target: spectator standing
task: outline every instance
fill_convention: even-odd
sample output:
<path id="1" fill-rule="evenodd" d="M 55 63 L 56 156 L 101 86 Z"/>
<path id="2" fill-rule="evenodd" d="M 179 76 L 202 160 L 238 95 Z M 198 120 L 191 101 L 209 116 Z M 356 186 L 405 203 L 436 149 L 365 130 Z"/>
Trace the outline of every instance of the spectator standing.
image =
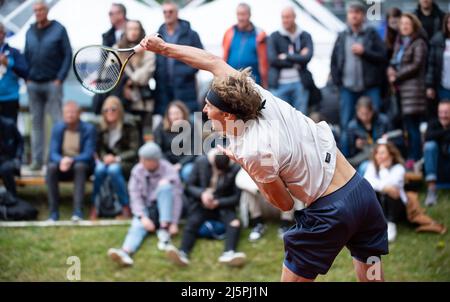
<path id="1" fill-rule="evenodd" d="M 139 116 L 141 125 L 140 134 L 145 135 L 152 133 L 152 117 L 154 106 L 154 97 L 153 92 L 149 86 L 149 81 L 153 76 L 155 69 L 155 54 L 151 52 L 140 51 L 130 59 L 130 61 L 125 68 L 125 73 L 121 83 L 121 88 L 117 89 L 116 91 L 124 102 L 125 111 L 131 112 L 133 114 Z M 131 48 L 138 44 L 145 36 L 145 31 L 140 21 L 134 20 L 129 20 L 126 25 L 125 33 L 122 38 L 116 46 L 119 48 Z"/>
<path id="2" fill-rule="evenodd" d="M 399 24 L 402 13 L 400 9 L 396 7 L 391 7 L 388 11 L 386 15 L 386 33 L 384 42 L 385 42 L 387 53 L 387 60 L 391 60 L 394 50 L 394 46 L 396 41 L 399 34 Z"/>
<path id="3" fill-rule="evenodd" d="M 133 219 L 121 249 L 112 248 L 107 251 L 112 260 L 123 266 L 129 266 L 133 265 L 133 260 L 131 256 L 136 253 L 146 236 L 150 233 L 156 232 L 159 240 L 157 246 L 161 250 L 166 250 L 170 245 L 170 236 L 178 234 L 178 224 L 182 209 L 182 188 L 177 171 L 174 168 L 170 163 L 162 158 L 162 152 L 158 145 L 153 142 L 148 142 L 139 149 L 139 154 L 140 162 L 132 169 L 129 185 L 129 189 L 131 201 L 131 207 L 133 214 Z"/>
<path id="4" fill-rule="evenodd" d="M 126 8 L 123 4 L 119 3 L 113 3 L 110 8 L 109 15 L 111 27 L 108 31 L 102 34 L 102 45 L 106 46 L 111 47 L 120 41 L 124 33 L 127 21 L 127 13 Z"/>
<path id="5" fill-rule="evenodd" d="M 163 115 L 166 110 L 169 103 L 175 99 L 183 101 L 192 113 L 198 111 L 198 105 L 196 83 L 196 76 L 198 69 L 193 68 L 182 62 L 165 56 L 157 55 L 155 76 L 156 82 L 156 104 L 155 113 Z M 158 32 L 166 42 L 175 44 L 192 46 L 199 48 L 204 48 L 197 33 L 191 27 L 189 22 L 178 18 L 178 8 L 177 4 L 171 1 L 165 1 L 163 5 L 163 10 L 165 22 L 159 29 Z"/>
<path id="6" fill-rule="evenodd" d="M 37 0 L 33 6 L 36 22 L 30 26 L 26 34 L 25 51 L 25 57 L 29 66 L 29 71 L 27 83 L 30 111 L 32 118 L 32 133 L 31 138 L 32 160 L 31 170 L 40 170 L 42 166 L 44 157 L 45 135 L 45 116 L 48 111 L 54 124 L 61 119 L 61 112 L 63 93 L 63 83 L 66 78 L 72 63 L 72 50 L 68 36 L 65 28 L 57 21 L 48 19 L 49 8 L 45 0 Z"/>
<path id="7" fill-rule="evenodd" d="M 24 57 L 17 49 L 10 46 L 5 42 L 6 32 L 4 25 L 0 22 L 0 116 L 11 118 L 17 124 L 17 119 L 19 107 L 19 77 L 26 78 L 28 73 L 28 67 Z"/>
<path id="8" fill-rule="evenodd" d="M 113 3 L 109 11 L 109 16 L 111 27 L 108 31 L 102 34 L 102 45 L 110 47 L 117 44 L 122 38 L 124 34 L 127 21 L 127 13 L 126 8 L 123 4 L 119 3 Z M 95 114 L 101 114 L 101 110 L 106 97 L 111 94 L 94 94 L 92 102 L 92 109 Z M 119 89 L 114 89 L 113 92 L 120 91 L 120 87 Z"/>
<path id="9" fill-rule="evenodd" d="M 404 13 L 401 18 L 400 23 L 400 36 L 397 40 L 394 49 L 394 53 L 388 71 L 388 76 L 389 82 L 398 88 L 404 125 L 408 135 L 408 150 L 406 168 L 412 168 L 414 162 L 421 158 L 421 136 L 419 127 L 423 116 L 426 111 L 425 81 L 427 54 L 427 44 L 419 21 L 415 15 L 408 13 Z"/>
<path id="10" fill-rule="evenodd" d="M 96 139 L 96 131 L 94 126 L 80 120 L 81 110 L 75 101 L 70 101 L 64 104 L 63 113 L 63 121 L 58 122 L 53 126 L 49 151 L 49 162 L 47 168 L 47 176 L 48 196 L 50 212 L 49 221 L 55 221 L 59 219 L 59 186 L 58 182 L 61 180 L 74 180 L 73 205 L 73 210 L 72 221 L 80 221 L 83 217 L 82 209 L 86 180 L 94 166 L 94 158 Z"/>
<path id="11" fill-rule="evenodd" d="M 251 7 L 245 3 L 240 3 L 237 7 L 236 11 L 237 19 L 237 23 L 231 27 L 225 32 L 222 43 L 224 60 L 231 66 L 236 69 L 243 69 L 248 67 L 252 67 L 252 75 L 254 76 L 256 83 L 267 88 L 268 82 L 268 65 L 266 33 L 261 29 L 255 26 L 251 21 Z"/>
<path id="12" fill-rule="evenodd" d="M 355 105 L 359 97 L 364 95 L 370 97 L 376 111 L 380 111 L 381 105 L 380 89 L 382 82 L 380 75 L 385 72 L 386 62 L 386 49 L 384 44 L 375 29 L 370 27 L 365 24 L 365 7 L 358 2 L 352 2 L 347 11 L 347 21 L 348 27 L 338 35 L 332 54 L 331 61 L 331 74 L 334 82 L 340 89 L 341 147 L 344 155 L 348 156 L 349 152 L 348 147 L 348 139 L 346 135 L 346 131 L 348 124 L 355 114 Z"/>
<path id="13" fill-rule="evenodd" d="M 306 81 L 308 72 L 307 65 L 313 57 L 313 45 L 311 35 L 307 32 L 301 29 L 296 22 L 296 13 L 292 7 L 287 7 L 281 12 L 282 24 L 282 29 L 272 33 L 270 37 L 268 50 L 270 66 L 269 73 L 269 88 L 273 91 L 274 95 L 288 102 L 295 108 L 305 114 L 308 114 L 309 87 Z"/>
<path id="14" fill-rule="evenodd" d="M 109 96 L 104 102 L 102 110 L 102 118 L 100 128 L 97 132 L 96 155 L 95 175 L 93 192 L 92 197 L 94 203 L 101 186 L 108 176 L 122 206 L 122 218 L 131 218 L 131 214 L 126 180 L 130 177 L 131 170 L 138 160 L 137 151 L 139 147 L 139 132 L 134 123 L 126 119 L 124 111 L 120 100 L 114 96 Z M 96 219 L 97 215 L 96 208 L 92 207 L 90 219 Z"/>
<path id="15" fill-rule="evenodd" d="M 436 182 L 446 183 L 450 183 L 450 103 L 450 99 L 446 99 L 439 103 L 438 112 L 438 118 L 429 123 L 425 137 L 424 153 L 425 165 L 425 178 L 428 188 L 425 200 L 425 205 L 430 206 L 435 205 L 437 201 L 437 197 Z"/>
<path id="16" fill-rule="evenodd" d="M 430 40 L 437 32 L 442 30 L 442 24 L 444 13 L 439 7 L 433 0 L 418 0 L 418 6 L 414 13 L 418 18 L 421 23 L 423 28 L 427 34 L 427 40 Z"/>
<path id="17" fill-rule="evenodd" d="M 443 30 L 436 33 L 430 42 L 430 52 L 428 60 L 426 80 L 427 90 L 427 97 L 433 99 L 437 98 L 439 100 L 450 99 L 450 13 L 447 13 L 444 18 L 443 26 Z"/>

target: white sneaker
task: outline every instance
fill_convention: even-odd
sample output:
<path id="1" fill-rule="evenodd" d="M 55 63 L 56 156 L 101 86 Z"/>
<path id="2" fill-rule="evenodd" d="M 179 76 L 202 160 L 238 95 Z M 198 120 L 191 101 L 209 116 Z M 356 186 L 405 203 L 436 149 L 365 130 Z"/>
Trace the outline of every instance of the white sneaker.
<path id="1" fill-rule="evenodd" d="M 258 223 L 252 230 L 250 234 L 249 235 L 249 241 L 254 242 L 260 239 L 265 232 L 265 225 L 261 223 Z"/>
<path id="2" fill-rule="evenodd" d="M 220 256 L 218 260 L 220 263 L 235 267 L 239 267 L 244 265 L 246 260 L 246 256 L 245 253 L 239 252 L 235 252 L 231 250 L 225 252 Z"/>
<path id="3" fill-rule="evenodd" d="M 71 218 L 72 222 L 79 222 L 83 220 L 83 218 L 77 215 L 73 215 Z"/>
<path id="4" fill-rule="evenodd" d="M 388 226 L 387 230 L 388 236 L 388 242 L 391 242 L 395 241 L 397 235 L 397 231 L 396 224 L 392 222 L 388 222 Z"/>
<path id="5" fill-rule="evenodd" d="M 182 266 L 186 266 L 189 264 L 189 260 L 187 256 L 183 251 L 179 251 L 176 247 L 170 244 L 166 249 L 166 255 L 168 259 L 177 265 Z"/>
<path id="6" fill-rule="evenodd" d="M 111 248 L 108 251 L 108 256 L 115 262 L 122 266 L 132 266 L 134 262 L 132 258 L 130 257 L 128 253 L 121 249 Z"/>
<path id="7" fill-rule="evenodd" d="M 170 244 L 171 244 L 170 239 L 170 235 L 168 231 L 164 229 L 160 229 L 158 230 L 157 231 L 157 235 L 158 239 L 157 248 L 161 251 L 166 251 Z"/>

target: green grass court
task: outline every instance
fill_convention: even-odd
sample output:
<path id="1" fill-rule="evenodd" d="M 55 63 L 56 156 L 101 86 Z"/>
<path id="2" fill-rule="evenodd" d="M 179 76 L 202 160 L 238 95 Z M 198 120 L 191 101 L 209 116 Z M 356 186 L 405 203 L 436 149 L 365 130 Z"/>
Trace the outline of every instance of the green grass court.
<path id="1" fill-rule="evenodd" d="M 81 281 L 279 281 L 283 254 L 283 245 L 277 234 L 277 223 L 273 221 L 264 237 L 256 243 L 248 242 L 249 229 L 244 229 L 240 239 L 239 250 L 247 253 L 248 263 L 242 268 L 230 268 L 220 265 L 217 260 L 222 251 L 223 241 L 198 240 L 191 256 L 191 265 L 186 268 L 178 268 L 166 260 L 165 255 L 156 248 L 156 236 L 148 237 L 139 251 L 134 257 L 135 263 L 132 268 L 120 268 L 105 255 L 109 247 L 120 247 L 127 231 L 128 226 L 94 227 L 61 227 L 39 228 L 0 228 L 0 281 L 67 281 L 66 274 L 69 267 L 66 263 L 68 256 L 78 256 L 81 261 Z M 441 235 L 425 233 L 416 233 L 413 226 L 405 224 L 398 226 L 398 236 L 396 242 L 390 245 L 390 254 L 383 259 L 386 281 L 450 281 L 450 234 Z M 349 252 L 345 248 L 337 258 L 327 276 L 319 276 L 318 281 L 356 281 Z M 450 223 L 450 191 L 439 191 L 439 205 L 426 210 L 433 218 L 449 227 Z M 45 188 L 31 188 L 20 189 L 21 196 L 30 201 L 40 209 L 40 220 L 47 217 L 47 210 Z M 64 185 L 62 191 L 61 219 L 69 219 L 71 212 L 71 200 L 70 187 Z M 174 241 L 177 246 L 180 239 L 180 234 Z"/>

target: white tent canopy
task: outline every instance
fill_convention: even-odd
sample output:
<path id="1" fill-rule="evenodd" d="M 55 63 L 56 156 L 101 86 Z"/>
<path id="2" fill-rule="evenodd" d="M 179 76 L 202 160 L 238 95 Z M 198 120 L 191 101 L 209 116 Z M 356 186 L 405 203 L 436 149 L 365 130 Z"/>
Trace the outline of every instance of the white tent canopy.
<path id="1" fill-rule="evenodd" d="M 342 28 L 343 24 L 322 6 L 310 0 L 244 0 L 252 9 L 252 20 L 256 26 L 261 27 L 268 34 L 281 28 L 281 10 L 288 6 L 293 6 L 297 14 L 297 21 L 301 28 L 309 32 L 312 36 L 315 48 L 315 54 L 309 66 L 319 87 L 325 85 L 329 70 L 329 61 L 333 44 L 336 38 L 336 32 Z M 133 0 L 61 0 L 50 10 L 49 18 L 56 20 L 63 24 L 67 29 L 73 49 L 78 49 L 86 45 L 101 43 L 101 34 L 110 28 L 108 13 L 111 4 L 117 2 L 122 3 L 126 6 L 128 18 L 140 20 L 148 33 L 156 32 L 159 27 L 163 22 L 163 16 L 160 6 L 149 0 L 151 7 Z M 205 48 L 215 54 L 222 56 L 222 41 L 223 35 L 227 28 L 236 23 L 236 8 L 243 0 L 216 0 L 205 4 L 200 1 L 195 2 L 195 5 L 189 5 L 180 11 L 180 17 L 191 22 L 192 28 L 198 32 Z M 7 41 L 13 46 L 23 50 L 25 43 L 25 36 L 30 24 L 34 22 L 33 16 L 22 29 Z M 201 73 L 199 77 L 203 80 L 211 76 L 207 73 Z M 299 3 L 307 12 L 297 5 L 295 1 Z M 336 28 L 335 32 L 329 28 Z"/>
<path id="2" fill-rule="evenodd" d="M 340 32 L 345 28 L 345 24 L 330 11 L 322 5 L 316 1 L 306 0 L 292 0 L 296 2 L 306 10 L 323 25 L 326 29 L 336 32 Z"/>
<path id="3" fill-rule="evenodd" d="M 108 12 L 112 3 L 121 3 L 125 5 L 127 9 L 127 17 L 130 19 L 136 19 L 141 21 L 145 29 L 148 33 L 155 32 L 163 21 L 161 9 L 157 6 L 153 8 L 132 0 L 98 0 L 94 1 L 90 0 L 61 0 L 49 11 L 49 19 L 56 20 L 61 23 L 66 27 L 73 48 L 77 49 L 90 44 L 101 44 L 101 34 L 106 31 L 111 27 L 109 19 Z M 24 49 L 26 32 L 31 24 L 36 21 L 33 16 L 24 27 L 15 35 L 8 40 L 11 45 L 20 49 Z"/>

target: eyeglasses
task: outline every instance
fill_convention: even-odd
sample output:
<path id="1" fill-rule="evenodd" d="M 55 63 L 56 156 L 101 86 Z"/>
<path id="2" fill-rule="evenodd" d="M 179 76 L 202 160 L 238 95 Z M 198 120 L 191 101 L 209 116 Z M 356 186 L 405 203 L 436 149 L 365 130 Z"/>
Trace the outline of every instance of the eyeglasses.
<path id="1" fill-rule="evenodd" d="M 170 14 L 174 13 L 174 10 L 165 10 L 164 9 L 163 14 L 167 15 L 165 14 Z"/>
<path id="2" fill-rule="evenodd" d="M 109 14 L 109 16 L 116 15 L 120 13 L 119 11 L 110 11 Z"/>
<path id="3" fill-rule="evenodd" d="M 104 108 L 102 111 L 103 113 L 114 112 L 118 111 L 118 108 L 116 107 L 112 107 L 108 108 Z"/>

